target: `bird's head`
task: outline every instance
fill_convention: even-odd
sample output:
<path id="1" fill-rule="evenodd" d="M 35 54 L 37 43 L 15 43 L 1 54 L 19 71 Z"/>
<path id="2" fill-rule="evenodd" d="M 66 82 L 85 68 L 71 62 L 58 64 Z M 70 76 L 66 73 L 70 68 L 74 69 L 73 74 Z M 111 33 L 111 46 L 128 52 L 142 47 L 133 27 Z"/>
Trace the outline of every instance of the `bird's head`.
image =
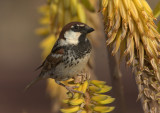
<path id="1" fill-rule="evenodd" d="M 64 26 L 61 32 L 59 37 L 60 41 L 60 44 L 63 45 L 76 45 L 81 41 L 89 40 L 86 38 L 86 36 L 87 34 L 93 32 L 94 30 L 94 29 L 83 23 L 79 22 L 72 22 Z"/>

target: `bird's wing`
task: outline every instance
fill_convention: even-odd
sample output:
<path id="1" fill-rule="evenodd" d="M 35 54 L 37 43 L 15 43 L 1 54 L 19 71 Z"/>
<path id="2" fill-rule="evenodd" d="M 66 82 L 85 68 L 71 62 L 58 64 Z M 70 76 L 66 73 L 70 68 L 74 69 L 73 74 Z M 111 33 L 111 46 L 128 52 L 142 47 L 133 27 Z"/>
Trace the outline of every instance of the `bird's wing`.
<path id="1" fill-rule="evenodd" d="M 62 48 L 58 47 L 58 39 L 57 41 L 53 47 L 51 53 L 53 54 L 57 52 Z M 47 59 L 51 54 L 49 54 L 47 58 L 46 58 L 46 60 L 44 60 L 42 64 L 35 69 L 35 71 L 39 70 L 40 68 L 44 67 L 45 62 L 46 62 Z"/>
<path id="2" fill-rule="evenodd" d="M 60 47 L 55 49 L 54 48 L 54 52 L 52 49 L 52 51 L 48 56 L 45 61 L 43 65 L 42 73 L 45 73 L 51 70 L 52 69 L 54 69 L 58 64 L 62 62 L 63 57 L 64 53 L 64 48 Z"/>
<path id="3" fill-rule="evenodd" d="M 30 88 L 30 87 L 36 83 L 40 80 L 44 78 L 43 76 L 44 74 L 49 72 L 49 70 L 50 72 L 52 68 L 53 70 L 56 66 L 57 65 L 62 61 L 64 53 L 64 48 L 60 48 L 60 47 L 56 49 L 53 49 L 55 50 L 51 52 L 48 56 L 44 62 L 40 67 L 39 65 L 39 69 L 41 67 L 43 67 L 41 73 L 38 75 L 40 76 L 38 76 L 25 87 L 25 91 Z"/>

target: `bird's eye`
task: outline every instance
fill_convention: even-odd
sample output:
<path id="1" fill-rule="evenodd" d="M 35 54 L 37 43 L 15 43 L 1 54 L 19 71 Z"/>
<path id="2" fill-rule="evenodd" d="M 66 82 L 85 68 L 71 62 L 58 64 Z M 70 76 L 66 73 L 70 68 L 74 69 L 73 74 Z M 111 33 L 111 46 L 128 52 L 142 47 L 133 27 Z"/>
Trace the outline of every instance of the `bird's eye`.
<path id="1" fill-rule="evenodd" d="M 73 28 L 77 29 L 80 27 L 76 26 Z"/>

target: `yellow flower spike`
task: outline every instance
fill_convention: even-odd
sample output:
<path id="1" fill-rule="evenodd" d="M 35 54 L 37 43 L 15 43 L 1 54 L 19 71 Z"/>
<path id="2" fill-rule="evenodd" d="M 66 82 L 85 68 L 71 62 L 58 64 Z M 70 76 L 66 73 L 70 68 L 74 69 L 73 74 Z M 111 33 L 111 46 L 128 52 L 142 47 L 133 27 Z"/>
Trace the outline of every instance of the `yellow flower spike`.
<path id="1" fill-rule="evenodd" d="M 65 0 L 65 3 L 63 3 L 65 9 L 68 9 L 70 6 L 70 1 L 72 0 Z"/>
<path id="2" fill-rule="evenodd" d="M 82 90 L 81 90 L 84 94 L 86 91 L 89 83 L 88 82 L 88 81 L 85 81 L 82 86 Z"/>
<path id="3" fill-rule="evenodd" d="M 75 93 L 73 97 L 73 98 L 77 98 L 82 94 L 78 93 Z M 77 90 L 79 91 L 82 91 L 82 86 L 81 84 Z"/>
<path id="4" fill-rule="evenodd" d="M 68 104 L 70 100 L 68 99 L 64 99 L 62 102 L 66 104 Z"/>
<path id="5" fill-rule="evenodd" d="M 124 40 L 124 39 L 126 36 L 128 27 L 126 26 L 126 22 L 125 24 L 122 20 L 122 23 L 125 25 L 123 26 L 122 27 L 121 40 Z M 121 41 L 123 42 L 125 41 Z"/>
<path id="6" fill-rule="evenodd" d="M 106 82 L 102 81 L 94 80 L 89 81 L 87 80 L 82 83 L 81 83 L 79 88 L 76 90 L 81 91 L 85 94 L 84 95 L 76 93 L 75 94 L 73 98 L 72 98 L 68 94 L 69 98 L 64 100 L 63 102 L 67 104 L 69 105 L 67 106 L 75 106 L 79 105 L 80 107 L 79 111 L 76 112 L 80 113 L 84 113 L 82 112 L 86 113 L 90 111 L 90 112 L 94 112 L 95 110 L 91 109 L 98 105 L 100 106 L 101 105 L 108 104 L 112 103 L 115 99 L 107 95 L 103 95 L 99 93 L 104 93 L 110 90 L 112 88 L 110 87 L 106 85 L 105 86 Z M 108 106 L 107 108 L 109 109 L 104 109 L 103 112 L 106 113 L 104 112 L 108 112 L 113 109 L 110 109 Z M 69 111 L 68 111 L 69 113 L 71 112 Z M 73 83 L 72 84 L 73 86 Z M 92 97 L 89 97 L 90 96 Z M 82 107 L 83 106 L 85 107 Z"/>
<path id="7" fill-rule="evenodd" d="M 112 55 L 115 55 L 117 52 L 120 46 L 121 40 L 121 30 L 119 30 L 116 38 L 115 45 L 115 46 L 112 52 Z"/>
<path id="8" fill-rule="evenodd" d="M 135 32 L 134 30 L 133 35 L 135 43 L 136 49 L 139 49 L 140 43 L 140 36 L 138 32 L 137 33 L 137 29 L 135 29 Z M 134 25 L 135 25 L 135 24 L 134 23 Z"/>
<path id="9" fill-rule="evenodd" d="M 48 35 L 49 33 L 49 28 L 38 28 L 35 32 L 37 33 L 35 34 L 42 35 Z"/>
<path id="10" fill-rule="evenodd" d="M 107 83 L 104 81 L 95 80 L 91 80 L 90 83 L 96 85 L 94 86 L 104 85 Z"/>
<path id="11" fill-rule="evenodd" d="M 43 6 L 41 6 L 38 10 L 38 12 L 42 14 L 43 16 L 46 15 L 44 16 L 49 16 L 49 7 L 45 5 Z"/>
<path id="12" fill-rule="evenodd" d="M 131 33 L 132 35 L 135 30 L 134 23 L 133 19 L 129 16 L 128 17 L 128 23 L 130 25 L 128 25 Z"/>
<path id="13" fill-rule="evenodd" d="M 50 0 L 50 2 L 52 2 L 58 5 L 58 3 L 62 0 Z"/>
<path id="14" fill-rule="evenodd" d="M 54 35 L 51 35 L 49 36 L 41 42 L 40 47 L 43 48 L 44 52 L 43 51 L 42 57 L 45 58 L 50 52 L 53 46 L 56 41 L 56 39 Z"/>
<path id="15" fill-rule="evenodd" d="M 107 14 L 108 13 L 103 14 L 104 16 L 104 20 L 107 20 L 108 19 Z M 101 12 L 103 13 L 104 12 L 108 9 L 107 8 L 103 8 L 104 11 Z M 106 22 L 105 24 L 107 24 Z"/>
<path id="16" fill-rule="evenodd" d="M 130 51 L 132 46 L 131 45 L 131 37 L 132 39 L 131 34 L 128 34 L 127 37 L 127 47 L 125 51 L 124 52 L 124 56 L 126 56 L 129 52 Z"/>
<path id="17" fill-rule="evenodd" d="M 83 8 L 82 4 L 77 4 L 76 8 L 77 6 L 77 11 L 79 19 L 81 22 L 86 23 L 86 16 L 84 12 L 85 12 Z"/>
<path id="18" fill-rule="evenodd" d="M 141 35 L 145 34 L 144 33 L 144 28 L 141 18 L 140 20 L 137 24 L 138 29 Z"/>
<path id="19" fill-rule="evenodd" d="M 130 0 L 123 0 L 123 2 L 128 12 L 130 12 L 130 7 L 131 3 L 130 5 Z"/>
<path id="20" fill-rule="evenodd" d="M 156 61 L 158 59 L 152 47 L 147 45 L 149 45 L 149 43 L 148 39 L 146 40 L 147 46 L 146 51 L 149 57 L 150 55 L 150 58 L 154 58 Z"/>
<path id="21" fill-rule="evenodd" d="M 158 52 L 158 51 L 153 43 L 152 39 L 148 39 L 149 44 L 154 52 L 153 52 L 157 57 L 155 58 L 158 58 L 159 53 Z"/>
<path id="22" fill-rule="evenodd" d="M 86 8 L 90 11 L 93 12 L 95 12 L 95 10 L 93 6 L 90 2 L 90 0 L 81 0 L 81 2 L 85 7 Z"/>
<path id="23" fill-rule="evenodd" d="M 89 86 L 90 91 L 97 93 L 104 93 L 109 91 L 113 88 L 112 87 L 105 85 L 101 86 L 100 88 L 95 86 Z"/>
<path id="24" fill-rule="evenodd" d="M 139 21 L 139 17 L 137 9 L 135 6 L 135 5 L 132 0 L 131 1 L 131 6 L 132 10 L 129 11 L 131 11 L 131 15 L 132 15 L 135 21 Z"/>
<path id="25" fill-rule="evenodd" d="M 111 98 L 109 95 L 108 98 L 102 101 L 97 101 L 98 104 L 103 104 L 101 105 L 105 104 L 109 104 L 113 102 L 114 102 L 115 98 Z"/>
<path id="26" fill-rule="evenodd" d="M 106 8 L 108 4 L 108 1 L 110 0 L 102 0 L 102 7 Z"/>
<path id="27" fill-rule="evenodd" d="M 41 19 L 40 19 L 39 23 L 43 25 L 47 25 L 50 24 L 50 18 L 49 17 L 45 17 Z"/>
<path id="28" fill-rule="evenodd" d="M 52 18 L 56 18 L 54 17 L 57 16 L 58 10 L 59 9 L 58 5 L 54 4 L 52 4 L 50 5 L 50 9 L 49 13 L 52 14 Z M 49 16 L 50 18 L 50 15 Z"/>
<path id="29" fill-rule="evenodd" d="M 74 90 L 81 91 L 82 87 L 82 85 L 78 84 L 71 84 L 73 85 L 68 84 L 68 85 L 73 86 L 77 86 L 79 87 L 74 89 Z M 81 95 L 79 93 L 75 93 L 73 97 L 73 98 L 77 98 Z M 72 97 L 72 93 L 68 92 L 68 97 L 71 98 Z"/>
<path id="30" fill-rule="evenodd" d="M 144 7 L 146 12 L 148 12 L 148 14 L 151 14 L 149 15 L 153 17 L 153 13 L 152 10 L 148 4 L 146 0 L 141 0 L 142 3 Z"/>
<path id="31" fill-rule="evenodd" d="M 146 28 L 145 32 L 146 30 L 146 34 L 150 39 L 154 40 L 155 39 L 155 35 L 153 31 L 147 28 Z"/>
<path id="32" fill-rule="evenodd" d="M 114 107 L 110 107 L 102 106 L 95 106 L 93 109 L 98 112 L 105 113 L 106 113 L 110 112 L 114 110 Z"/>
<path id="33" fill-rule="evenodd" d="M 60 8 L 56 5 L 58 4 L 51 4 L 50 7 L 51 12 L 49 12 L 54 14 L 58 12 L 58 8 Z"/>
<path id="34" fill-rule="evenodd" d="M 82 112 L 86 113 L 90 111 L 92 112 L 96 110 L 91 109 L 98 105 L 100 106 L 101 105 L 108 104 L 112 103 L 115 99 L 109 96 L 105 95 L 101 95 L 100 93 L 102 93 L 106 92 L 110 90 L 110 87 L 104 84 L 107 82 L 95 80 L 91 80 L 89 83 L 88 80 L 80 84 L 80 86 L 77 90 L 81 91 L 86 94 L 84 95 L 83 95 L 76 93 L 75 94 L 73 98 L 72 98 L 68 94 L 69 98 L 64 100 L 63 102 L 67 104 L 68 104 L 69 108 L 72 107 L 73 106 L 77 106 L 79 105 L 80 107 L 78 111 L 76 112 L 80 113 L 84 113 Z M 105 110 L 102 112 L 106 113 L 104 112 L 108 112 L 112 109 L 108 110 L 104 109 Z M 93 102 L 94 100 L 94 104 L 89 104 Z M 89 97 L 88 96 L 92 96 L 89 100 Z M 70 113 L 70 111 L 66 112 L 69 113 Z M 68 108 L 66 109 L 64 110 L 68 110 Z M 64 113 L 67 111 L 63 111 Z M 99 88 L 98 89 L 98 90 L 95 89 Z M 84 106 L 86 107 L 81 107 Z M 108 106 L 107 108 L 109 108 Z M 72 84 L 73 86 L 73 83 Z"/>
<path id="35" fill-rule="evenodd" d="M 63 2 L 62 1 L 58 3 L 60 4 L 58 5 L 59 7 L 58 6 L 57 17 L 58 21 L 57 22 L 57 30 L 58 32 L 60 28 L 62 28 L 60 27 L 64 25 L 64 18 L 63 20 L 64 16 L 64 11 L 63 6 Z"/>
<path id="36" fill-rule="evenodd" d="M 113 32 L 119 31 L 118 30 L 121 24 L 121 20 L 119 11 L 118 11 L 115 17 L 116 22 L 115 23 L 114 27 L 113 28 Z"/>
<path id="37" fill-rule="evenodd" d="M 73 113 L 78 111 L 79 109 L 80 111 L 80 106 L 74 106 L 72 107 L 66 108 L 59 110 L 63 113 Z"/>
<path id="38" fill-rule="evenodd" d="M 79 113 L 87 113 L 87 111 L 85 110 L 83 110 Z"/>
<path id="39" fill-rule="evenodd" d="M 137 8 L 142 11 L 144 10 L 142 5 L 141 0 L 133 0 L 134 3 Z"/>
<path id="40" fill-rule="evenodd" d="M 126 22 L 127 20 L 127 16 L 125 8 L 123 3 L 122 2 L 124 1 L 120 0 L 120 6 L 118 7 L 120 7 L 119 11 L 120 9 L 120 13 L 121 15 L 123 20 L 121 20 Z"/>
<path id="41" fill-rule="evenodd" d="M 105 93 L 111 90 L 112 88 L 112 87 L 105 85 L 104 86 L 100 88 L 100 90 L 95 93 Z"/>
<path id="42" fill-rule="evenodd" d="M 134 42 L 132 34 L 131 37 L 131 44 L 130 42 L 131 46 L 130 51 L 129 50 L 130 57 L 129 61 L 127 61 L 128 66 L 129 65 L 133 62 L 134 58 Z"/>
<path id="43" fill-rule="evenodd" d="M 154 69 L 154 70 L 158 71 L 158 69 L 155 59 L 152 58 L 150 61 L 152 66 Z"/>
<path id="44" fill-rule="evenodd" d="M 72 6 L 70 6 L 70 10 L 73 17 L 74 16 L 77 14 L 78 10 L 77 4 L 78 6 L 78 3 L 79 5 L 78 0 L 70 0 L 70 4 L 72 4 Z"/>
<path id="45" fill-rule="evenodd" d="M 107 45 L 111 44 L 111 45 L 114 49 L 113 48 L 112 54 L 118 53 L 119 47 L 120 49 L 120 59 L 122 59 L 122 56 L 129 60 L 126 62 L 128 65 L 132 65 L 133 69 L 137 74 L 136 79 L 140 94 L 142 98 L 142 100 L 148 100 L 143 103 L 143 107 L 145 112 L 153 112 L 160 111 L 160 107 L 159 109 L 160 104 L 158 102 L 155 98 L 159 98 L 155 96 L 155 95 L 160 92 L 151 88 L 152 83 L 149 81 L 152 76 L 153 81 L 154 80 L 155 80 L 159 87 L 160 83 L 160 59 L 159 61 L 160 55 L 160 45 L 159 47 L 160 39 L 160 35 L 157 30 L 157 26 L 154 23 L 154 19 L 152 11 L 146 0 L 119 0 L 118 9 L 117 8 L 117 4 L 114 2 L 117 0 L 109 0 L 107 6 L 105 7 L 104 8 L 102 4 L 101 6 L 101 10 L 104 17 L 103 17 L 105 29 L 107 44 Z M 143 92 L 143 88 L 145 88 L 149 89 L 152 93 L 149 94 L 145 92 Z M 119 33 L 116 33 L 120 31 L 121 30 L 120 34 L 121 40 L 120 42 L 119 38 Z M 116 18 L 119 16 L 118 11 L 120 14 L 120 21 Z M 114 28 L 118 25 L 117 29 Z M 116 23 L 120 23 L 121 24 L 119 25 Z M 105 18 L 108 17 L 108 19 Z"/>
<path id="46" fill-rule="evenodd" d="M 95 95 L 97 96 L 92 96 L 91 100 L 96 101 L 103 101 L 107 99 L 109 97 L 106 95 Z"/>
<path id="47" fill-rule="evenodd" d="M 108 15 L 108 25 L 109 23 L 108 28 L 109 28 L 113 27 L 112 26 L 114 15 L 113 1 L 114 0 L 109 0 L 108 3 L 108 13 L 107 11 Z"/>
<path id="48" fill-rule="evenodd" d="M 115 8 L 116 12 L 117 11 L 119 7 L 119 2 L 121 1 L 117 0 L 113 0 Z"/>
<path id="49" fill-rule="evenodd" d="M 96 86 L 101 88 L 102 87 L 107 83 L 104 81 L 95 80 L 91 80 L 90 83 Z"/>
<path id="50" fill-rule="evenodd" d="M 78 84 L 70 84 L 70 86 L 76 86 L 78 87 L 74 89 L 80 91 L 81 91 L 82 87 L 81 84 L 77 83 Z"/>
<path id="51" fill-rule="evenodd" d="M 107 45 L 108 45 L 112 43 L 115 39 L 117 34 L 117 31 L 113 32 L 113 33 L 111 37 L 108 37 L 110 38 L 106 41 Z"/>
<path id="52" fill-rule="evenodd" d="M 69 104 L 72 105 L 79 105 L 83 103 L 84 102 L 84 98 L 78 98 L 80 99 L 75 98 L 77 99 L 73 99 L 69 101 Z"/>
<path id="53" fill-rule="evenodd" d="M 101 90 L 101 89 L 95 86 L 89 86 L 89 90 L 93 92 L 97 92 Z"/>
<path id="54" fill-rule="evenodd" d="M 71 16 L 70 11 L 66 10 L 64 16 L 64 23 L 65 25 L 71 21 Z"/>

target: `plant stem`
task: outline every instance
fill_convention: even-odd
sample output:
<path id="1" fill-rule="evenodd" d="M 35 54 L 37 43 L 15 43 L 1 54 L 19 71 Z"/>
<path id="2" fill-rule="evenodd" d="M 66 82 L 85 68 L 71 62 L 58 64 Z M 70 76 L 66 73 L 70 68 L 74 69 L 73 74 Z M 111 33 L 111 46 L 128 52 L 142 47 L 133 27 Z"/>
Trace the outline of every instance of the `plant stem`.
<path id="1" fill-rule="evenodd" d="M 110 53 L 111 53 L 108 47 L 108 56 L 110 72 L 111 79 L 113 90 L 112 89 L 113 93 L 114 97 L 115 95 L 116 101 L 116 106 L 118 109 L 114 111 L 117 113 L 126 113 L 125 101 L 123 87 L 122 76 L 119 66 L 119 62 L 117 54 L 114 56 L 111 55 Z"/>

